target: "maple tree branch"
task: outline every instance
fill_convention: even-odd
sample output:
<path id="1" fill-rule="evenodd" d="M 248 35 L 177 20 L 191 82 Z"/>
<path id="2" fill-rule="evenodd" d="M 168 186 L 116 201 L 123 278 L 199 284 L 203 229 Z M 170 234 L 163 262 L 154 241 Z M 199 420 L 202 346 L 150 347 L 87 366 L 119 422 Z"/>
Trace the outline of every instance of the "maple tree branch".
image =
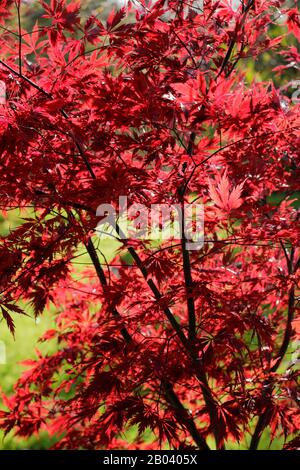
<path id="1" fill-rule="evenodd" d="M 205 2 L 202 10 L 194 1 L 182 0 L 166 5 L 158 1 L 148 8 L 142 3 L 135 21 L 125 15 L 127 8 L 110 15 L 105 26 L 94 16 L 85 21 L 77 5 L 43 5 L 48 19 L 40 34 L 23 31 L 23 7 L 20 0 L 12 0 L 12 9 L 16 17 L 16 33 L 1 26 L 3 53 L 0 69 L 11 88 L 1 127 L 3 207 L 33 202 L 33 217 L 20 217 L 29 222 L 3 238 L 0 287 L 13 291 L 19 300 L 26 292 L 36 308 L 59 286 L 55 296 L 57 303 L 73 290 L 83 293 L 83 298 L 68 297 L 63 313 L 76 324 L 88 313 L 95 298 L 101 304 L 98 333 L 108 335 L 104 353 L 92 347 L 97 338 L 78 329 L 61 353 L 75 372 L 68 382 L 75 387 L 73 405 L 63 409 L 54 401 L 60 389 L 53 383 L 51 365 L 39 358 L 38 362 L 49 369 L 48 377 L 38 370 L 24 376 L 18 383 L 14 400 L 6 403 L 9 412 L 1 415 L 0 424 L 9 430 L 13 426 L 28 436 L 41 423 L 40 402 L 36 403 L 34 382 L 47 400 L 45 420 L 56 423 L 58 416 L 65 435 L 59 443 L 59 447 L 112 445 L 129 423 L 138 424 L 137 446 L 145 426 L 155 426 L 161 442 L 190 443 L 208 451 L 207 436 L 214 435 L 217 449 L 224 449 L 227 437 L 238 441 L 247 417 L 255 419 L 251 446 L 257 450 L 264 428 L 276 425 L 276 392 L 285 363 L 287 352 L 293 345 L 293 319 L 298 303 L 294 273 L 300 265 L 288 241 L 274 240 L 277 218 L 270 226 L 267 222 L 267 196 L 275 189 L 269 175 L 277 176 L 275 190 L 292 193 L 295 188 L 297 148 L 288 140 L 296 138 L 294 107 L 282 114 L 275 91 L 262 79 L 258 87 L 229 80 L 238 64 L 247 57 L 258 58 L 268 47 L 268 28 L 276 22 L 272 0 L 259 5 L 253 0 L 241 0 L 237 8 L 220 8 L 211 1 Z M 178 249 L 149 260 L 149 246 L 124 239 L 117 257 L 122 268 L 123 248 L 129 255 L 133 273 L 117 270 L 117 284 L 111 276 L 111 266 L 95 236 L 95 204 L 99 195 L 108 202 L 122 192 L 130 192 L 136 201 L 146 200 L 145 206 L 172 201 L 176 194 L 183 211 L 186 193 L 195 193 L 206 199 L 211 174 L 223 169 L 225 163 L 234 179 L 246 172 L 245 205 L 230 215 L 238 189 L 228 193 L 228 230 L 225 239 L 218 239 L 218 229 L 227 223 L 210 216 L 212 233 L 202 253 L 189 252 L 189 233 L 184 231 L 186 212 Z M 90 293 L 75 282 L 63 282 L 68 264 L 83 254 L 75 248 L 82 242 L 90 258 L 81 264 L 93 265 L 92 279 L 96 279 L 97 289 Z M 273 282 L 278 241 L 281 245 L 280 262 L 287 263 L 289 276 L 282 270 L 287 287 L 281 286 L 279 309 L 271 308 L 276 301 L 278 285 Z M 252 315 L 265 308 L 277 326 L 273 351 L 267 353 L 262 346 L 271 332 L 268 322 L 257 325 Z M 76 59 L 92 52 L 85 50 L 100 42 L 103 53 L 82 60 L 72 74 L 70 68 Z M 237 407 L 247 399 L 249 387 L 254 394 L 262 393 L 254 412 L 248 406 L 239 411 Z M 96 421 L 83 433 L 85 420 L 93 417 L 93 410 L 103 418 L 104 429 L 99 434 Z M 291 35 L 297 36 L 293 8 L 287 8 L 285 22 Z M 201 96 L 190 106 L 192 86 L 196 87 L 199 73 L 203 79 Z M 46 340 L 69 332 L 69 324 L 62 324 L 60 329 L 45 336 Z M 197 155 L 193 158 L 194 137 L 185 138 L 191 128 L 198 132 Z M 291 387 L 291 396 L 282 402 L 282 412 L 290 413 L 294 391 Z M 282 419 L 283 434 L 291 435 L 297 426 Z M 245 370 L 255 374 L 253 385 L 244 388 Z M 25 66 L 25 48 L 36 56 L 36 63 Z M 203 315 L 208 328 L 202 338 L 203 320 L 198 309 L 203 296 Z M 197 292 L 198 281 L 202 279 L 213 288 Z M 121 354 L 111 339 L 110 330 L 121 340 Z M 82 343 L 91 355 L 87 364 L 80 352 Z M 275 50 L 281 40 L 276 32 L 269 45 Z M 90 377 L 88 385 L 71 380 L 82 375 Z M 244 220 L 239 238 L 234 222 Z M 258 344 L 251 347 L 253 338 L 242 332 L 257 334 Z M 27 407 L 20 418 L 14 404 Z M 57 374 L 65 370 L 64 362 L 55 364 Z M 238 245 L 269 248 L 236 250 Z M 4 24 L 12 22 L 4 4 Z M 60 22 L 57 35 L 48 25 Z M 266 143 L 264 137 L 276 134 L 279 138 Z M 290 225 L 286 237 L 294 238 L 294 230 Z M 24 383 L 29 391 L 29 398 L 21 393 Z M 264 282 L 259 282 L 256 270 L 261 269 Z M 285 46 L 282 51 L 290 62 L 290 55 Z M 148 401 L 158 405 L 153 413 Z M 115 294 L 122 297 L 121 304 L 115 301 Z M 101 405 L 109 405 L 102 416 Z M 225 110 L 221 119 L 217 108 Z M 295 222 L 289 214 L 285 221 Z M 271 150 L 275 142 L 276 158 Z M 178 119 L 178 131 L 173 128 Z"/>
<path id="2" fill-rule="evenodd" d="M 186 409 L 175 392 L 172 385 L 169 381 L 165 380 L 163 382 L 164 394 L 167 402 L 174 409 L 179 421 L 181 421 L 183 425 L 189 432 L 194 441 L 200 450 L 210 450 L 209 446 L 199 432 L 192 416 Z M 85 244 L 85 246 L 93 264 L 100 283 L 104 289 L 107 287 L 107 280 L 91 237 L 90 236 Z M 126 344 L 132 343 L 133 339 L 126 327 L 122 327 L 120 331 Z M 151 279 L 150 278 L 148 283 L 151 287 L 156 297 L 161 298 L 160 293 Z M 147 274 L 142 265 L 142 262 L 135 251 L 133 253 L 130 249 L 132 257 L 137 256 L 136 260 L 139 264 L 146 278 Z M 112 310 L 113 316 L 117 319 L 121 319 L 121 315 L 115 306 Z M 171 312 L 169 311 L 170 314 L 178 326 L 179 326 L 176 321 Z M 43 191 L 39 191 L 43 194 Z"/>
<path id="3" fill-rule="evenodd" d="M 38 85 L 22 73 L 20 73 L 12 67 L 0 59 L 0 64 L 4 67 L 6 68 L 12 73 L 25 81 L 34 88 L 43 94 L 51 99 L 53 99 L 53 96 Z"/>
<path id="4" fill-rule="evenodd" d="M 213 397 L 212 391 L 209 385 L 202 361 L 199 359 L 193 350 L 193 345 L 191 340 L 191 344 L 189 347 L 189 351 L 195 371 L 196 376 L 199 381 L 200 387 L 208 413 L 210 417 L 211 429 L 213 434 L 215 438 L 216 444 L 217 449 L 223 450 L 224 446 L 222 443 L 222 438 L 219 432 L 218 426 L 219 416 L 217 406 L 215 401 Z M 190 271 L 190 265 L 185 267 L 185 269 Z M 194 317 L 192 320 L 192 326 L 194 326 Z M 193 304 L 193 311 L 189 313 L 194 313 L 194 306 Z M 192 303 L 194 302 L 191 296 Z"/>
<path id="5" fill-rule="evenodd" d="M 209 385 L 203 363 L 198 358 L 194 350 L 196 335 L 196 319 L 195 304 L 193 296 L 193 286 L 192 271 L 189 252 L 186 246 L 185 224 L 184 205 L 183 198 L 193 174 L 193 170 L 190 176 L 185 182 L 183 186 L 182 194 L 180 194 L 181 200 L 181 243 L 183 263 L 183 268 L 185 283 L 188 313 L 189 329 L 189 350 L 196 372 L 196 376 L 199 381 L 205 404 L 209 414 L 212 431 L 215 439 L 217 449 L 224 449 L 224 445 L 222 443 L 222 437 L 219 432 L 218 426 L 219 416 L 217 406 L 213 396 L 212 391 Z M 192 158 L 193 151 L 193 147 L 196 136 L 194 132 L 191 132 L 188 144 L 188 153 Z"/>
<path id="6" fill-rule="evenodd" d="M 230 41 L 226 54 L 223 60 L 219 71 L 217 74 L 216 79 L 221 75 L 229 61 L 234 47 L 236 43 L 237 37 L 237 29 Z M 238 27 L 242 27 L 244 24 L 248 13 L 254 4 L 255 0 L 249 0 L 246 6 L 243 6 L 242 17 L 242 19 Z M 230 70 L 230 74 L 232 72 L 233 68 Z M 237 62 L 238 61 L 235 61 L 235 66 Z"/>
<path id="7" fill-rule="evenodd" d="M 19 77 L 25 81 L 34 88 L 49 98 L 49 99 L 53 100 L 52 94 L 46 91 L 22 73 L 17 71 L 13 68 L 0 59 L 0 64 L 2 65 L 14 74 Z M 86 166 L 92 178 L 96 180 L 96 176 L 88 160 L 82 147 L 74 135 L 71 135 L 72 139 L 74 142 L 78 151 Z M 60 107 L 59 111 L 62 115 L 64 117 L 69 120 L 68 114 Z"/>
<path id="8" fill-rule="evenodd" d="M 296 263 L 295 264 L 294 269 L 294 273 L 296 273 L 296 272 L 300 267 L 300 255 Z"/>
<path id="9" fill-rule="evenodd" d="M 287 251 L 284 244 L 282 240 L 279 241 L 281 242 L 279 242 L 282 248 L 286 261 L 288 268 L 289 272 L 290 270 L 290 259 L 288 255 Z"/>
<path id="10" fill-rule="evenodd" d="M 193 348 L 195 342 L 196 336 L 196 319 L 195 304 L 193 296 L 193 283 L 191 267 L 190 258 L 189 252 L 186 246 L 187 242 L 185 231 L 185 217 L 184 198 L 184 194 L 187 189 L 187 184 L 186 180 L 183 189 L 183 193 L 181 197 L 181 244 L 183 264 L 183 269 L 185 284 L 188 314 L 189 332 L 188 334 Z M 196 137 L 194 132 L 191 132 L 189 139 L 187 153 L 192 159 L 194 142 Z"/>
<path id="11" fill-rule="evenodd" d="M 281 346 L 277 355 L 277 359 L 275 363 L 270 370 L 272 372 L 276 372 L 284 357 L 286 353 L 291 339 L 292 333 L 292 322 L 294 317 L 295 295 L 295 290 L 292 286 L 289 293 L 288 306 L 287 319 L 286 326 L 283 339 Z"/>
<path id="12" fill-rule="evenodd" d="M 194 344 L 196 336 L 196 318 L 195 305 L 193 297 L 193 282 L 191 268 L 190 257 L 189 252 L 186 247 L 187 241 L 185 233 L 185 217 L 184 204 L 182 201 L 181 206 L 181 245 L 183 265 L 183 269 L 185 284 L 186 296 L 188 313 L 189 333 L 189 340 Z M 185 183 L 184 192 L 187 187 Z"/>
<path id="13" fill-rule="evenodd" d="M 2 25 L 0 25 L 0 29 L 1 29 L 6 32 L 12 35 L 17 37 L 19 36 L 18 33 L 17 33 Z"/>
<path id="14" fill-rule="evenodd" d="M 189 350 L 191 353 L 193 359 L 193 363 L 196 369 L 196 375 L 200 383 L 200 386 L 203 396 L 210 418 L 212 431 L 215 438 L 217 448 L 224 448 L 218 428 L 218 421 L 219 419 L 217 407 L 210 388 L 202 362 L 198 360 L 195 352 L 193 351 L 196 338 L 196 319 L 195 304 L 193 296 L 193 282 L 191 270 L 191 266 L 189 252 L 186 247 L 186 237 L 184 231 L 185 224 L 184 223 L 184 208 L 182 203 L 182 227 L 181 242 L 183 262 L 183 267 L 185 283 L 189 325 Z"/>
<path id="15" fill-rule="evenodd" d="M 210 449 L 205 440 L 200 434 L 196 426 L 193 418 L 181 402 L 174 390 L 172 384 L 168 381 L 164 379 L 163 384 L 164 392 L 166 400 L 172 408 L 174 408 L 176 414 L 184 426 L 189 432 L 191 436 L 200 450 L 210 450 Z M 85 245 L 96 271 L 99 280 L 104 289 L 107 285 L 107 281 L 94 245 L 92 240 L 90 237 Z M 125 327 L 122 326 L 121 333 L 127 345 L 134 340 L 131 335 Z M 121 315 L 117 309 L 118 308 L 113 307 L 112 312 L 113 316 L 120 319 Z"/>
<path id="16" fill-rule="evenodd" d="M 289 293 L 288 308 L 287 321 L 283 341 L 279 350 L 275 364 L 270 368 L 270 373 L 276 373 L 286 353 L 291 340 L 292 332 L 292 322 L 294 315 L 294 307 L 295 301 L 294 288 L 292 288 Z M 257 450 L 262 434 L 265 429 L 269 423 L 268 417 L 269 413 L 269 408 L 266 408 L 265 410 L 259 417 L 251 439 L 249 450 Z M 273 391 L 270 389 L 270 393 Z"/>
<path id="17" fill-rule="evenodd" d="M 192 61 L 195 68 L 196 69 L 198 69 L 198 66 L 196 62 L 194 57 L 191 52 L 187 46 L 184 42 L 176 32 L 175 29 L 172 29 L 172 33 L 174 34 L 181 44 L 182 46 L 187 52 L 189 56 Z"/>
<path id="18" fill-rule="evenodd" d="M 99 280 L 103 288 L 107 287 L 107 280 L 95 248 L 90 236 L 85 246 L 93 264 Z M 121 333 L 127 345 L 132 341 L 132 337 L 126 328 L 122 327 L 121 329 Z M 116 307 L 112 307 L 112 312 L 113 316 L 117 319 L 122 318 Z"/>
<path id="19" fill-rule="evenodd" d="M 286 325 L 284 333 L 283 340 L 281 346 L 277 355 L 277 360 L 270 369 L 270 373 L 276 373 L 286 353 L 291 340 L 292 334 L 292 322 L 294 317 L 295 301 L 295 290 L 293 285 L 289 292 L 288 302 L 287 317 Z M 263 432 L 269 422 L 268 418 L 269 410 L 267 407 L 266 409 L 259 417 L 251 439 L 249 450 L 255 450 L 257 449 Z M 280 241 L 286 260 L 287 264 L 288 274 L 290 275 L 295 272 L 296 264 L 293 268 L 293 260 L 295 251 L 293 246 L 289 257 L 282 240 Z M 270 389 L 270 394 L 272 391 Z"/>
<path id="20" fill-rule="evenodd" d="M 256 425 L 255 430 L 252 436 L 249 448 L 249 450 L 257 450 L 262 434 L 264 430 L 267 426 L 269 422 L 268 417 L 268 410 L 267 408 L 260 416 L 258 420 Z"/>
<path id="21" fill-rule="evenodd" d="M 18 25 L 18 56 L 19 72 L 20 76 L 22 73 L 22 42 L 21 25 L 20 10 L 21 6 L 21 2 L 20 0 L 16 0 L 15 3 L 17 11 Z"/>
<path id="22" fill-rule="evenodd" d="M 291 339 L 292 333 L 292 322 L 294 317 L 295 299 L 295 289 L 293 285 L 289 291 L 288 306 L 287 319 L 286 326 L 283 339 L 281 346 L 277 355 L 277 360 L 271 368 L 271 372 L 276 372 L 284 357 L 286 353 Z M 286 258 L 287 262 L 288 274 L 291 275 L 295 272 L 295 268 L 293 266 L 294 257 L 295 251 L 294 247 L 291 248 L 290 257 L 288 255 L 285 248 L 283 244 L 282 245 Z"/>
<path id="23" fill-rule="evenodd" d="M 170 383 L 167 381 L 163 381 L 163 386 L 166 395 L 169 401 L 172 405 L 175 410 L 177 415 L 179 419 L 183 419 L 188 430 L 189 430 L 190 434 L 197 445 L 200 449 L 205 450 L 210 450 L 210 449 L 204 438 L 200 435 L 198 430 L 194 422 L 192 415 L 188 411 L 182 404 Z"/>
<path id="24" fill-rule="evenodd" d="M 217 424 L 218 420 L 218 412 L 215 401 L 208 383 L 206 375 L 202 367 L 201 367 L 198 359 L 189 340 L 185 336 L 171 311 L 168 307 L 162 307 L 162 308 L 180 340 L 190 357 L 194 368 L 195 368 L 195 375 L 199 381 L 205 404 L 207 408 L 210 418 L 212 431 L 215 437 L 217 447 L 221 447 L 221 437 L 220 437 Z M 138 254 L 132 247 L 128 247 L 128 250 L 135 261 L 152 292 L 157 300 L 161 300 L 162 296 L 156 285 L 151 278 L 148 277 L 148 272 Z M 119 226 L 116 231 L 120 230 Z"/>
<path id="25" fill-rule="evenodd" d="M 216 441 L 217 448 L 220 446 L 221 440 L 219 435 L 217 423 L 218 421 L 218 411 L 207 380 L 206 375 L 202 367 L 199 369 L 198 359 L 195 355 L 187 338 L 181 329 L 179 324 L 170 310 L 167 306 L 163 306 L 162 308 L 166 316 L 181 342 L 191 358 L 194 366 L 196 366 L 196 376 L 200 382 L 200 386 L 208 412 L 210 416 L 211 425 Z M 162 295 L 153 280 L 154 279 L 148 278 L 148 272 L 138 254 L 133 247 L 128 247 L 129 252 L 135 261 L 147 283 L 154 295 L 157 301 L 161 301 Z M 96 270 L 99 279 L 102 285 L 105 287 L 103 275 L 105 276 L 97 255 L 91 244 L 92 241 L 87 243 L 86 247 Z M 0 59 L 0 63 L 7 68 L 13 73 L 17 75 L 26 81 L 32 86 L 51 99 L 53 99 L 52 95 L 44 90 L 22 74 L 19 73 Z M 83 160 L 92 179 L 96 180 L 97 178 L 81 146 L 73 135 L 72 137 L 80 155 Z M 69 119 L 69 117 L 63 109 L 60 109 L 61 114 L 67 119 Z M 128 336 L 128 332 L 123 331 L 123 335 L 129 340 Z M 115 311 L 114 315 L 119 317 L 119 313 Z"/>
<path id="26" fill-rule="evenodd" d="M 147 273 L 142 265 L 142 262 L 139 257 L 135 250 L 131 247 L 127 250 L 129 251 L 137 263 L 147 282 L 149 286 L 154 294 L 156 299 L 160 300 L 162 296 L 154 283 L 152 279 L 147 279 Z M 181 330 L 180 327 L 172 313 L 168 307 L 165 307 L 164 310 L 168 319 L 175 330 L 181 341 L 184 344 L 188 347 L 187 343 L 187 339 L 184 334 Z M 13 73 L 19 76 L 26 81 L 32 86 L 51 99 L 53 99 L 52 95 L 44 90 L 36 84 L 22 74 L 19 73 L 0 59 L 0 63 L 7 68 Z M 96 180 L 97 178 L 80 144 L 75 139 L 74 141 L 75 143 L 80 155 L 84 162 L 92 178 L 92 179 Z M 62 108 L 60 111 L 65 118 L 69 120 L 69 117 Z M 100 271 L 96 271 L 100 279 Z M 98 266 L 102 269 L 100 262 Z M 91 247 L 89 248 L 92 253 Z"/>
<path id="27" fill-rule="evenodd" d="M 183 233 L 181 240 L 181 244 L 183 263 L 183 268 L 185 283 L 188 313 L 189 331 L 189 340 L 194 344 L 196 336 L 196 318 L 195 305 L 193 297 L 193 282 L 191 273 L 191 269 L 190 258 L 189 253 L 186 247 L 186 242 L 187 244 L 186 238 Z M 183 209 L 182 211 L 182 217 L 184 220 Z M 182 229 L 184 232 L 184 225 Z"/>

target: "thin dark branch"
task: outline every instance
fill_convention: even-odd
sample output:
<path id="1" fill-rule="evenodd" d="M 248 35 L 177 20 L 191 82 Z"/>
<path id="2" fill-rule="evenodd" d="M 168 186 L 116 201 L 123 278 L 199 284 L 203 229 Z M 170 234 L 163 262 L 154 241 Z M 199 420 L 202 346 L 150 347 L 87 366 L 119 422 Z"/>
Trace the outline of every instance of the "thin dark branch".
<path id="1" fill-rule="evenodd" d="M 144 264 L 138 254 L 134 248 L 129 246 L 128 250 L 135 262 L 139 268 L 144 278 L 152 292 L 154 296 L 157 301 L 161 301 L 162 295 L 151 277 L 149 277 L 148 272 Z M 170 323 L 176 332 L 178 337 L 183 345 L 188 352 L 189 350 L 189 343 L 187 338 L 183 332 L 179 324 L 171 311 L 168 306 L 163 305 L 162 309 Z M 117 223 L 117 232 L 121 235 L 121 230 Z"/>
<path id="2" fill-rule="evenodd" d="M 42 88 L 30 79 L 24 75 L 22 74 L 21 74 L 12 67 L 0 59 L 0 63 L 3 67 L 7 68 L 10 72 L 19 77 L 25 81 L 34 88 L 43 94 L 51 99 L 53 99 L 52 95 L 51 94 L 47 92 Z"/>
<path id="3" fill-rule="evenodd" d="M 21 5 L 21 0 L 16 0 L 16 5 L 18 21 L 18 55 L 19 71 L 20 76 L 22 73 L 22 42 L 21 23 L 20 11 Z"/>
<path id="4" fill-rule="evenodd" d="M 187 241 L 185 231 L 184 194 L 187 188 L 187 185 L 185 181 L 183 192 L 181 196 L 181 243 L 186 296 L 188 314 L 189 336 L 189 350 L 199 383 L 210 419 L 212 431 L 215 438 L 217 449 L 224 449 L 218 427 L 219 419 L 217 405 L 214 399 L 210 388 L 202 361 L 199 361 L 194 349 L 196 337 L 196 315 L 195 304 L 193 296 L 193 282 L 191 265 L 189 252 L 187 248 Z M 188 146 L 190 156 L 193 152 L 193 146 L 195 138 L 195 134 L 191 133 Z"/>
<path id="5" fill-rule="evenodd" d="M 171 384 L 167 381 L 163 381 L 162 385 L 166 396 L 169 402 L 176 411 L 177 416 L 179 420 L 183 421 L 189 432 L 192 437 L 199 448 L 203 450 L 210 450 L 210 449 L 205 440 L 200 434 L 196 426 L 192 417 L 186 409 L 182 404 L 175 392 Z"/>
<path id="6" fill-rule="evenodd" d="M 93 243 L 91 238 L 90 237 L 85 245 L 88 253 L 94 266 L 99 280 L 103 288 L 107 287 L 107 282 L 105 274 L 101 265 L 100 261 Z M 121 333 L 126 343 L 128 344 L 132 341 L 132 337 L 126 328 L 122 327 L 121 329 Z M 112 307 L 112 312 L 113 316 L 117 319 L 118 319 L 122 318 L 116 307 Z"/>
<path id="7" fill-rule="evenodd" d="M 174 410 L 179 420 L 182 424 L 189 432 L 194 441 L 200 450 L 210 450 L 210 449 L 205 440 L 198 431 L 193 418 L 186 409 L 175 392 L 172 385 L 169 381 L 165 380 L 163 384 L 164 394 L 167 402 Z M 86 244 L 86 248 L 95 268 L 99 280 L 104 289 L 107 285 L 107 281 L 95 248 L 93 242 L 90 237 Z M 126 344 L 132 343 L 133 339 L 131 335 L 125 327 L 122 327 L 121 332 Z M 115 318 L 121 319 L 121 316 L 118 310 L 114 307 L 111 312 Z"/>
<path id="8" fill-rule="evenodd" d="M 187 46 L 184 42 L 176 32 L 173 28 L 172 32 L 176 37 L 178 39 L 182 46 L 187 52 L 189 56 L 192 61 L 195 68 L 196 69 L 198 69 L 198 66 L 192 54 Z"/>
<path id="9" fill-rule="evenodd" d="M 235 30 L 229 44 L 228 49 L 223 60 L 219 71 L 216 77 L 216 79 L 220 76 L 229 62 L 233 50 L 237 40 L 237 35 L 238 31 L 236 30 Z M 247 4 L 243 9 L 242 14 L 242 18 L 239 24 L 239 28 L 243 27 L 244 24 L 248 13 L 254 4 L 254 0 L 249 0 Z M 232 72 L 233 68 L 233 66 L 230 71 L 230 73 Z"/>
<path id="10" fill-rule="evenodd" d="M 286 353 L 291 340 L 292 332 L 292 322 L 294 317 L 295 295 L 295 291 L 293 286 L 289 293 L 288 306 L 288 310 L 287 317 L 286 326 L 283 339 L 281 346 L 277 355 L 277 359 L 275 363 L 270 370 L 272 372 L 276 372 L 278 369 Z"/>

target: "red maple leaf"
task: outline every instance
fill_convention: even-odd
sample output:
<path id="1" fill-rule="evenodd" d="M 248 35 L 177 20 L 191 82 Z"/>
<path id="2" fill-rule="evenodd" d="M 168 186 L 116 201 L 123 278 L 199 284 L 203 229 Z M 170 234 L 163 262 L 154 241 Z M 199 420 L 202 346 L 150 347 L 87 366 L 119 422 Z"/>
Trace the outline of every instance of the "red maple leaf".
<path id="1" fill-rule="evenodd" d="M 242 202 L 241 195 L 244 183 L 244 182 L 230 189 L 230 184 L 229 180 L 227 176 L 227 171 L 225 171 L 221 177 L 217 181 L 217 186 L 215 181 L 209 181 L 209 194 L 214 203 L 220 208 L 228 212 L 241 206 Z"/>

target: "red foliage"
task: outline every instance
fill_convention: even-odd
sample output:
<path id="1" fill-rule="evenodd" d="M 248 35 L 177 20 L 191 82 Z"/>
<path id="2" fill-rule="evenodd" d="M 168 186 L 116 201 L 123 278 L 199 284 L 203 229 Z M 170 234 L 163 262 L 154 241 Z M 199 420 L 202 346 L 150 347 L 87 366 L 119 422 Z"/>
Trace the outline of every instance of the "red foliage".
<path id="1" fill-rule="evenodd" d="M 247 81 L 238 64 L 271 48 L 277 48 L 281 38 L 271 38 L 268 31 L 284 6 L 280 0 L 247 0 L 234 9 L 229 1 L 204 1 L 203 11 L 191 2 L 160 1 L 112 12 L 104 26 L 96 17 L 81 18 L 78 4 L 57 0 L 42 4 L 44 12 L 31 34 L 1 30 L 0 79 L 6 83 L 7 103 L 0 107 L 0 148 L 1 208 L 34 206 L 34 215 L 1 240 L 0 276 L 2 313 L 13 333 L 13 316 L 22 312 L 16 301 L 24 299 L 31 303 L 37 316 L 51 300 L 58 307 L 57 328 L 46 333 L 41 341 L 57 340 L 57 351 L 27 363 L 27 369 L 17 383 L 13 397 L 3 397 L 6 409 L 0 412 L 1 428 L 25 437 L 43 429 L 58 437 L 57 448 L 79 448 L 92 449 L 129 447 L 123 433 L 135 424 L 138 432 L 132 447 L 140 448 L 164 446 L 208 448 L 207 437 L 212 434 L 219 450 L 230 440 L 240 441 L 251 431 L 251 448 L 256 450 L 263 430 L 269 425 L 273 437 L 283 433 L 289 450 L 299 444 L 299 398 L 297 394 L 298 369 L 285 353 L 295 351 L 299 297 L 299 213 L 293 200 L 299 187 L 299 106 L 268 83 Z M 155 247 L 146 240 L 123 240 L 110 268 L 95 245 L 96 209 L 102 203 L 117 204 L 120 195 L 127 195 L 130 204 L 180 204 L 199 198 L 205 209 L 205 244 L 199 251 L 187 251 L 186 240 L 168 240 Z M 82 282 L 74 274 L 72 262 L 84 246 L 93 264 L 82 273 Z M 284 12 L 289 32 L 299 37 L 299 16 L 295 8 Z M 153 431 L 152 443 L 142 440 L 145 429 Z M 1 22 L 10 2 L 0 2 Z M 272 202 L 274 193 L 280 194 L 280 202 Z M 280 51 L 287 59 L 293 50 Z"/>

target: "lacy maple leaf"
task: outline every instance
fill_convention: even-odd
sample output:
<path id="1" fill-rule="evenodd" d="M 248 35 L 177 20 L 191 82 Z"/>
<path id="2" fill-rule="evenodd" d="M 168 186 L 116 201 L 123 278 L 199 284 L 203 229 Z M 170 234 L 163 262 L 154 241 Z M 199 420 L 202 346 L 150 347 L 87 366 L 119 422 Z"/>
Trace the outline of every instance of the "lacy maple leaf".
<path id="1" fill-rule="evenodd" d="M 214 203 L 221 209 L 227 212 L 229 212 L 240 207 L 243 202 L 241 196 L 244 184 L 244 182 L 230 188 L 230 183 L 227 175 L 227 171 L 225 171 L 222 176 L 217 179 L 217 181 L 209 181 L 209 194 Z"/>

